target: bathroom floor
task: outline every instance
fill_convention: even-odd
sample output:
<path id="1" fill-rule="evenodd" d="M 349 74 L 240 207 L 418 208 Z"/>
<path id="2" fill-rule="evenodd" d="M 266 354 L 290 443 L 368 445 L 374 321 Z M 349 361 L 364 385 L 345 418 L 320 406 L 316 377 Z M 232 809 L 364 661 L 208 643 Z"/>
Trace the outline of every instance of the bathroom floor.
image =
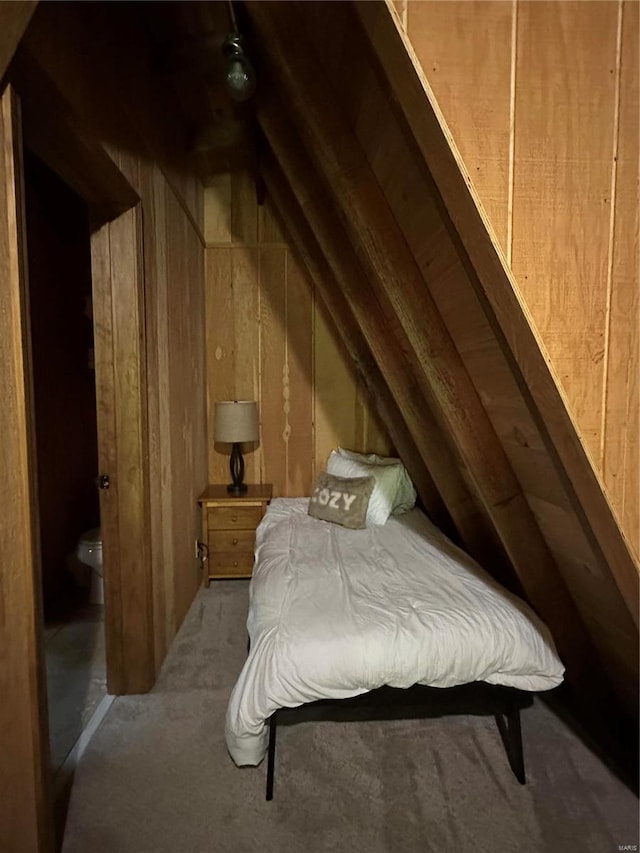
<path id="1" fill-rule="evenodd" d="M 100 702 L 107 695 L 103 606 L 77 602 L 71 610 L 47 621 L 44 630 L 48 701 L 51 766 L 53 778 L 59 772 Z"/>

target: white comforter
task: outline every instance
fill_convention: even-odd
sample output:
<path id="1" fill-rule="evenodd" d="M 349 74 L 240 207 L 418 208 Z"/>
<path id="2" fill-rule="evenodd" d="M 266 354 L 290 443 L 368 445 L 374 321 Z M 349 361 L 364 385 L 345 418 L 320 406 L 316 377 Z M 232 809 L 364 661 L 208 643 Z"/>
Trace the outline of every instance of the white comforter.
<path id="1" fill-rule="evenodd" d="M 480 680 L 539 692 L 560 684 L 564 670 L 548 630 L 524 602 L 504 590 L 468 556 L 453 545 L 418 509 L 390 519 L 384 526 L 353 531 L 307 516 L 307 499 L 274 499 L 257 531 L 256 566 L 250 588 L 250 607 L 247 626 L 251 640 L 251 650 L 232 693 L 226 717 L 226 743 L 236 765 L 258 764 L 265 755 L 267 740 L 266 720 L 279 707 L 292 707 L 321 698 L 348 698 L 384 685 L 405 688 L 417 683 L 443 687 Z"/>

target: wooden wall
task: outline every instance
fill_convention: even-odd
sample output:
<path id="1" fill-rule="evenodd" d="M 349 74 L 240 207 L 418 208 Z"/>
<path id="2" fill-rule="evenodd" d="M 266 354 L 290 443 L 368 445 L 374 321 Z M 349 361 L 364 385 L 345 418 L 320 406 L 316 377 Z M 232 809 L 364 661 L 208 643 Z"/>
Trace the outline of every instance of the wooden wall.
<path id="1" fill-rule="evenodd" d="M 255 187 L 248 172 L 221 175 L 205 191 L 207 383 L 209 478 L 212 483 L 229 481 L 229 446 L 215 444 L 211 432 L 214 401 L 225 399 L 257 399 L 261 425 L 261 442 L 257 448 L 247 448 L 245 459 L 247 482 L 273 482 L 275 496 L 307 496 L 316 472 L 324 469 L 329 452 L 338 445 L 386 454 L 392 452 L 388 438 L 379 423 L 320 298 L 316 294 L 273 213 L 269 200 L 262 206 L 257 204 Z"/>
<path id="2" fill-rule="evenodd" d="M 37 524 L 34 510 L 37 500 L 37 485 L 33 454 L 34 438 L 31 399 L 28 299 L 25 274 L 25 260 L 20 171 L 21 151 L 20 126 L 12 90 L 8 85 L 0 95 L 0 321 L 0 364 L 2 368 L 0 387 L 0 467 L 3 483 L 0 493 L 0 696 L 0 755 L 0 850 L 16 853 L 53 850 L 51 811 L 47 788 L 50 779 L 48 756 L 48 731 L 42 690 L 43 670 L 42 612 L 40 590 L 40 560 Z"/>
<path id="3" fill-rule="evenodd" d="M 160 666 L 200 584 L 200 567 L 195 559 L 194 544 L 200 533 L 200 519 L 196 499 L 207 483 L 204 333 L 204 253 L 201 235 L 184 205 L 157 164 L 126 155 L 119 158 L 120 167 L 141 195 L 143 213 L 146 346 L 151 516 L 151 556 L 153 575 L 153 618 L 156 672 Z"/>
<path id="4" fill-rule="evenodd" d="M 640 311 L 638 276 L 638 2 L 535 2 L 400 0 L 396 8 L 452 132 L 544 342 L 586 446 L 634 550 L 640 554 L 638 346 Z"/>
<path id="5" fill-rule="evenodd" d="M 84 4 L 80 8 L 63 3 L 41 5 L 19 50 L 38 65 L 59 94 L 81 137 L 100 143 L 142 201 L 144 267 L 146 392 L 148 403 L 150 510 L 152 552 L 155 665 L 157 670 L 198 588 L 200 573 L 193 547 L 199 531 L 197 496 L 207 483 L 204 333 L 204 256 L 202 184 L 189 168 L 174 122 L 168 122 L 144 49 L 112 4 Z M 118 61 L 114 62 L 113 45 L 118 43 Z"/>

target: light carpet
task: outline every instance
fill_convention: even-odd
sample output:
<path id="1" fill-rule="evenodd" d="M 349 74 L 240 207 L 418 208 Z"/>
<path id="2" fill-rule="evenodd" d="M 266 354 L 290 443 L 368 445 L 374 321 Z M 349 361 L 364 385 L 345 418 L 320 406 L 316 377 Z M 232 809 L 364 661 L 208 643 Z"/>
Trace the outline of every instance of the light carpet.
<path id="1" fill-rule="evenodd" d="M 100 702 L 107 692 L 106 677 L 104 626 L 101 607 L 85 607 L 77 612 L 69 622 L 47 628 L 45 632 L 45 646 L 51 768 L 53 775 L 59 770 Z"/>
<path id="2" fill-rule="evenodd" d="M 117 698 L 85 753 L 74 781 L 63 847 L 64 853 L 306 853 L 366 851 L 370 853 L 538 853 L 603 853 L 638 844 L 638 798 L 539 700 L 522 714 L 528 785 L 520 786 L 512 774 L 492 718 L 460 717 L 414 721 L 328 723 L 305 723 L 279 729 L 274 800 L 267 804 L 264 791 L 266 767 L 236 769 L 224 746 L 224 717 L 228 697 L 246 655 L 247 582 L 217 582 L 199 592 L 172 647 L 152 694 Z"/>

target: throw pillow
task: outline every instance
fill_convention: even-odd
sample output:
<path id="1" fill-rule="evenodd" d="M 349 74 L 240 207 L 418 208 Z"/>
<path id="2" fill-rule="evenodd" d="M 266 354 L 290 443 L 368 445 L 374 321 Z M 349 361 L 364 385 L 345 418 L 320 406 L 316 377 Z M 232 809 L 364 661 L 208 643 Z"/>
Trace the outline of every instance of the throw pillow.
<path id="1" fill-rule="evenodd" d="M 339 447 L 337 452 L 346 458 L 366 464 L 375 465 L 396 466 L 398 482 L 392 510 L 392 515 L 398 515 L 408 511 L 414 507 L 417 498 L 417 494 L 409 473 L 399 458 L 381 456 L 375 453 L 363 454 Z"/>
<path id="2" fill-rule="evenodd" d="M 309 501 L 308 514 L 313 517 L 354 529 L 363 529 L 366 525 L 367 508 L 374 485 L 373 478 L 368 476 L 352 478 L 338 477 L 325 472 L 318 475 Z"/>
<path id="3" fill-rule="evenodd" d="M 392 511 L 397 488 L 397 470 L 392 466 L 369 465 L 342 456 L 333 450 L 327 463 L 327 472 L 342 477 L 374 477 L 374 486 L 369 503 L 366 519 L 366 526 L 370 527 L 385 524 Z"/>

